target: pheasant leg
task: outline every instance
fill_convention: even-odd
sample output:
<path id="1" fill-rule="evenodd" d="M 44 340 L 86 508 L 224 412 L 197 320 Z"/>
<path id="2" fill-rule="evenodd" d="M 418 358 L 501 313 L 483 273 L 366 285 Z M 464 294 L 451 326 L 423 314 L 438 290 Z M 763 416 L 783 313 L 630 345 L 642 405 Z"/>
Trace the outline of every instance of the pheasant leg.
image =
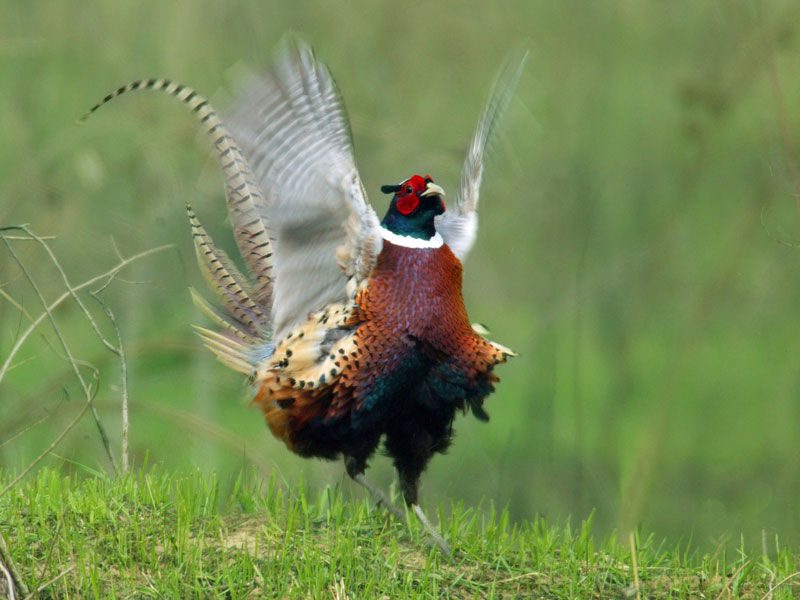
<path id="1" fill-rule="evenodd" d="M 417 518 L 434 543 L 448 559 L 452 557 L 450 548 L 439 531 L 430 523 L 419 504 L 413 504 L 412 509 Z"/>
<path id="2" fill-rule="evenodd" d="M 382 505 L 393 515 L 401 520 L 405 521 L 405 513 L 395 506 L 384 492 L 374 485 L 365 477 L 364 472 L 365 464 L 354 457 L 348 456 L 345 459 L 345 464 L 348 475 L 352 480 L 363 487 L 370 493 L 377 505 Z"/>

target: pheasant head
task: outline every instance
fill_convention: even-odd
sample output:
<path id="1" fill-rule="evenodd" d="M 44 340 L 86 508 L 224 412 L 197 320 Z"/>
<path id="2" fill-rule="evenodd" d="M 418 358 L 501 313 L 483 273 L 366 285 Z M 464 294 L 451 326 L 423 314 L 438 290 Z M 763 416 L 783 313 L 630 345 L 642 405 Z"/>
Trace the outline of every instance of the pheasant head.
<path id="1" fill-rule="evenodd" d="M 444 190 L 438 185 L 434 183 L 430 175 L 422 176 L 416 174 L 398 185 L 385 185 L 381 187 L 381 192 L 394 194 L 388 210 L 381 224 L 383 228 L 397 235 L 407 237 L 425 240 L 430 240 L 437 234 L 434 225 L 434 217 L 445 212 L 445 205 L 442 198 L 445 194 Z"/>

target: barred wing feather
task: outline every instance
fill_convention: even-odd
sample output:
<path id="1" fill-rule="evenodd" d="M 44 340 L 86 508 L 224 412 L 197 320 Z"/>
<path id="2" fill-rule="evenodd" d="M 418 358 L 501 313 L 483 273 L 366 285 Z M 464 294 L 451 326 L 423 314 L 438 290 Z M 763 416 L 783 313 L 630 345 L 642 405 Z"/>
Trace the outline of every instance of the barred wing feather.
<path id="1" fill-rule="evenodd" d="M 260 77 L 252 77 L 244 83 L 242 92 L 228 120 L 231 131 L 249 160 L 264 197 L 260 210 L 269 230 L 274 252 L 274 291 L 273 314 L 276 339 L 281 339 L 293 325 L 306 319 L 309 313 L 330 303 L 346 301 L 348 277 L 358 281 L 369 275 L 381 248 L 378 218 L 368 201 L 356 167 L 348 121 L 336 84 L 324 64 L 316 60 L 310 48 L 298 40 L 289 40 L 269 72 Z"/>

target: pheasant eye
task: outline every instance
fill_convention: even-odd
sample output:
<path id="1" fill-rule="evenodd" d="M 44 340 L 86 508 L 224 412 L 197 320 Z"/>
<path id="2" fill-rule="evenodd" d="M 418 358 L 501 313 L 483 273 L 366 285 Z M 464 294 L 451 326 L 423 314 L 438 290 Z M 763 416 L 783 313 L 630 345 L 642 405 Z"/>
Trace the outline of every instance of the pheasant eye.
<path id="1" fill-rule="evenodd" d="M 407 185 L 405 189 L 406 194 L 410 194 L 413 193 L 413 188 L 411 185 Z"/>

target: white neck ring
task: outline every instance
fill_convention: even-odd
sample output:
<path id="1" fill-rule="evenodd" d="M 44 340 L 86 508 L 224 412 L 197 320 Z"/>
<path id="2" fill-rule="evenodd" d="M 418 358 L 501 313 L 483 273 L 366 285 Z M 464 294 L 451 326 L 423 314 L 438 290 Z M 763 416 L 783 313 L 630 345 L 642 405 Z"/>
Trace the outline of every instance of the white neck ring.
<path id="1" fill-rule="evenodd" d="M 422 249 L 434 249 L 439 248 L 445 243 L 442 237 L 437 231 L 432 238 L 426 240 L 409 236 L 399 235 L 381 226 L 380 232 L 383 239 L 391 243 L 405 248 Z"/>

